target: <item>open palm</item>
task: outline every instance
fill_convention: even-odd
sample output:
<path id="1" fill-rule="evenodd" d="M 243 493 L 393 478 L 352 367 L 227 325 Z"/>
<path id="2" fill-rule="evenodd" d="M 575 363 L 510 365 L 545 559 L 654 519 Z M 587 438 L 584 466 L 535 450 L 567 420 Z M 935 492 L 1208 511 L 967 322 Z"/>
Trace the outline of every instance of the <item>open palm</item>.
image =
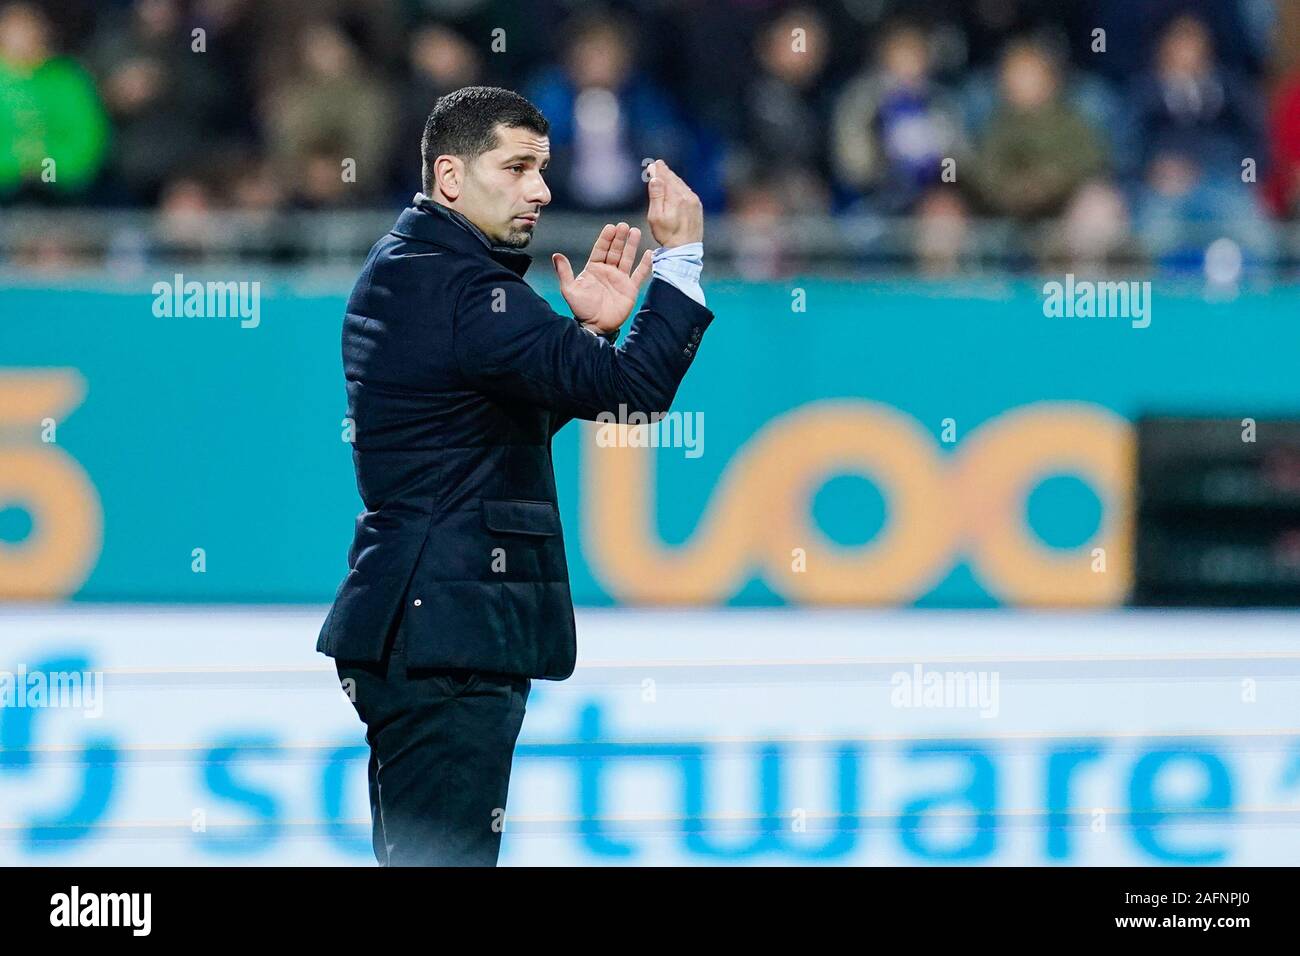
<path id="1" fill-rule="evenodd" d="M 647 250 L 638 265 L 636 259 L 641 233 L 639 229 L 621 221 L 617 226 L 608 223 L 597 238 L 583 272 L 575 277 L 567 257 L 560 254 L 553 255 L 553 264 L 558 275 L 562 294 L 576 318 L 597 332 L 606 333 L 618 329 L 626 320 L 635 306 L 640 288 L 652 270 L 652 252 Z"/>

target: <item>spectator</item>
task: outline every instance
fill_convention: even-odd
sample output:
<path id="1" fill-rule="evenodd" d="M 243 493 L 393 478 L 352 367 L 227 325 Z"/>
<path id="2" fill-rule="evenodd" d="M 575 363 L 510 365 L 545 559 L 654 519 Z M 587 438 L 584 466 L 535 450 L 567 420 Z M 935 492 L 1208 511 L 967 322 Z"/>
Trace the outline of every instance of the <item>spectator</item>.
<path id="1" fill-rule="evenodd" d="M 1088 122 L 1061 97 L 1058 71 L 1044 49 L 1029 40 L 1014 42 L 1003 55 L 1000 71 L 1000 103 L 980 142 L 972 162 L 965 164 L 976 192 L 986 208 L 994 213 L 1032 220 L 1060 212 L 1085 181 L 1104 172 L 1106 160 L 1103 143 Z"/>
<path id="2" fill-rule="evenodd" d="M 271 214 L 287 205 L 287 194 L 283 183 L 275 173 L 274 165 L 259 153 L 237 149 L 233 149 L 218 158 L 218 193 L 226 206 L 244 213 Z"/>
<path id="3" fill-rule="evenodd" d="M 351 192 L 357 188 L 343 178 L 339 156 L 345 156 L 348 151 L 338 141 L 321 138 L 310 141 L 306 151 L 298 156 L 295 163 L 297 174 L 292 183 L 291 204 L 296 209 L 319 210 L 344 206 L 357 197 Z"/>
<path id="4" fill-rule="evenodd" d="M 1267 196 L 1273 213 L 1280 217 L 1293 219 L 1300 215 L 1300 72 L 1295 72 L 1283 83 L 1274 98 L 1270 122 L 1270 133 L 1272 168 L 1267 184 Z"/>
<path id="5" fill-rule="evenodd" d="M 940 182 L 943 158 L 954 156 L 958 143 L 959 126 L 953 109 L 946 105 L 930 77 L 929 53 L 925 36 L 917 27 L 901 26 L 887 32 L 880 45 L 878 65 L 849 82 L 836 103 L 833 128 L 833 159 L 837 182 L 859 191 L 873 190 L 876 208 L 895 213 L 912 209 L 924 191 Z"/>
<path id="6" fill-rule="evenodd" d="M 768 177 L 759 177 L 739 185 L 732 193 L 730 212 L 734 219 L 735 263 L 741 278 L 757 281 L 778 279 L 793 273 L 798 265 L 791 258 L 787 242 L 789 218 L 792 212 L 784 185 Z"/>
<path id="7" fill-rule="evenodd" d="M 216 240 L 209 215 L 213 207 L 213 198 L 207 185 L 197 178 L 182 175 L 165 183 L 160 191 L 159 213 L 157 222 L 159 249 L 168 259 L 185 259 L 200 258 Z"/>
<path id="8" fill-rule="evenodd" d="M 585 210 L 596 209 L 629 214 L 643 208 L 646 194 L 641 172 L 646 159 L 663 158 L 684 169 L 682 176 L 694 185 L 698 181 L 694 144 L 665 93 L 654 80 L 635 71 L 631 33 L 622 21 L 601 15 L 578 22 L 562 66 L 546 70 L 535 80 L 527 94 L 549 120 L 554 173 L 549 181 L 556 206 Z"/>
<path id="9" fill-rule="evenodd" d="M 415 7 L 411 0 L 311 0 L 307 3 L 287 0 L 194 0 L 202 6 L 233 3 L 242 10 L 233 26 L 245 34 L 241 37 L 253 62 L 251 69 L 260 87 L 277 90 L 302 77 L 301 58 L 291 52 L 300 48 L 303 39 L 322 23 L 338 30 L 346 39 L 354 60 L 363 65 L 366 76 L 394 83 L 401 76 L 401 62 L 406 51 L 407 26 L 402 7 Z M 447 9 L 466 6 L 464 0 L 454 0 L 450 3 L 435 4 Z"/>
<path id="10" fill-rule="evenodd" d="M 110 180 L 103 197 L 112 201 L 155 204 L 162 184 L 178 171 L 201 161 L 212 147 L 213 123 L 220 102 L 222 82 L 210 60 L 191 53 L 189 33 L 182 26 L 176 0 L 136 0 L 125 20 L 112 19 L 91 53 L 115 127 Z"/>
<path id="11" fill-rule="evenodd" d="M 203 30 L 205 66 L 220 79 L 221 95 L 213 110 L 214 131 L 234 149 L 260 148 L 256 111 L 250 106 L 257 101 L 258 48 L 267 41 L 249 42 L 251 38 L 266 36 L 256 19 L 254 0 L 192 0 L 185 23 L 190 30 Z"/>
<path id="12" fill-rule="evenodd" d="M 1097 181 L 1086 184 L 1077 192 L 1047 236 L 1042 266 L 1053 271 L 1069 271 L 1082 275 L 1103 275 L 1119 261 L 1138 254 L 1132 242 L 1129 212 L 1123 194 L 1111 184 Z"/>
<path id="13" fill-rule="evenodd" d="M 970 224 L 965 204 L 953 189 L 935 189 L 926 194 L 917 210 L 913 250 L 918 267 L 922 274 L 933 277 L 953 274 L 959 270 L 970 240 Z"/>
<path id="14" fill-rule="evenodd" d="M 1242 158 L 1258 155 L 1260 119 L 1252 97 L 1243 82 L 1216 65 L 1210 33 L 1203 23 L 1193 15 L 1176 18 L 1162 34 L 1153 71 L 1139 81 L 1134 96 L 1148 164 L 1171 156 L 1217 175 L 1240 176 Z"/>
<path id="15" fill-rule="evenodd" d="M 301 205 L 316 206 L 326 202 L 360 202 L 381 195 L 388 181 L 390 149 L 393 143 L 393 98 L 385 83 L 369 74 L 353 45 L 336 24 L 321 21 L 307 29 L 300 38 L 295 68 L 283 85 L 271 91 L 263 105 L 271 155 L 281 178 L 293 191 Z"/>
<path id="16" fill-rule="evenodd" d="M 1138 230 L 1145 246 L 1167 267 L 1199 269 L 1203 250 L 1212 239 L 1228 235 L 1251 252 L 1265 254 L 1272 244 L 1260 218 L 1252 189 L 1243 182 L 1242 161 L 1251 157 L 1262 167 L 1257 116 L 1244 87 L 1217 65 L 1210 34 L 1200 19 L 1184 15 L 1172 21 L 1161 36 L 1152 73 L 1138 82 L 1136 97 L 1145 149 L 1144 186 L 1138 193 Z"/>
<path id="17" fill-rule="evenodd" d="M 456 32 L 440 24 L 430 24 L 415 30 L 408 49 L 411 71 L 401 97 L 401 115 L 397 138 L 398 147 L 393 170 L 393 188 L 398 199 L 407 201 L 420 188 L 422 169 L 419 146 L 428 114 L 439 97 L 458 88 L 481 84 L 483 67 L 479 51 Z"/>
<path id="18" fill-rule="evenodd" d="M 829 37 L 819 14 L 810 8 L 796 8 L 774 20 L 757 38 L 758 72 L 744 98 L 746 144 L 745 161 L 738 172 L 741 177 L 757 174 L 759 170 L 777 168 L 798 170 L 829 182 L 830 168 L 826 145 L 831 105 L 826 83 L 819 82 L 825 66 Z"/>
<path id="19" fill-rule="evenodd" d="M 50 47 L 50 26 L 43 13 L 27 3 L 14 3 L 0 9 L 0 196 L 6 199 L 74 196 L 84 193 L 95 179 L 104 158 L 107 136 L 107 120 L 90 76 L 72 60 L 54 55 Z"/>

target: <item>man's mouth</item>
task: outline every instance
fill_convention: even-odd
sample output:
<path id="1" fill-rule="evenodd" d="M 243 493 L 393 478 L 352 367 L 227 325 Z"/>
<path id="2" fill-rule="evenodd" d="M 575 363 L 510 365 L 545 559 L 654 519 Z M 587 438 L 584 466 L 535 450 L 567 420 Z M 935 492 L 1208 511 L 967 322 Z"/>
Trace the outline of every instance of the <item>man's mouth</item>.
<path id="1" fill-rule="evenodd" d="M 523 221 L 535 225 L 538 219 L 537 214 L 526 214 L 513 217 L 518 221 Z"/>

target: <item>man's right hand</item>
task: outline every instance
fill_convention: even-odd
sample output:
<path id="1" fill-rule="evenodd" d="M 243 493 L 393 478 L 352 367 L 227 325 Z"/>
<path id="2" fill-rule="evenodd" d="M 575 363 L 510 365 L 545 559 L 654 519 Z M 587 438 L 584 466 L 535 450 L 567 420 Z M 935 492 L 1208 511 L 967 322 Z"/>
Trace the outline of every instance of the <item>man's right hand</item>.
<path id="1" fill-rule="evenodd" d="M 664 161 L 658 160 L 649 166 L 651 177 L 648 182 L 649 204 L 647 219 L 653 235 L 659 246 L 667 248 L 703 241 L 703 214 L 701 200 Z"/>

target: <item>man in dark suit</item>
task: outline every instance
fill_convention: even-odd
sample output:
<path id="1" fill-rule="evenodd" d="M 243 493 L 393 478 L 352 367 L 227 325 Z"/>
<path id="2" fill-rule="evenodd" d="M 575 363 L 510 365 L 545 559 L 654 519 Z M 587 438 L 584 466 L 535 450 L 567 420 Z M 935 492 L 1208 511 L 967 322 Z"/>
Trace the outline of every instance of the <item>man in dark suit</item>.
<path id="1" fill-rule="evenodd" d="M 575 667 L 575 627 L 551 458 L 551 436 L 572 418 L 667 411 L 711 320 L 697 280 L 702 263 L 702 209 L 696 195 L 661 161 L 650 166 L 648 223 L 660 248 L 636 261 L 641 231 L 624 223 L 605 225 L 580 276 L 564 256 L 552 259 L 573 318 L 559 316 L 522 278 L 530 262 L 525 247 L 550 196 L 543 175 L 549 157 L 548 122 L 530 102 L 507 90 L 472 86 L 441 97 L 429 117 L 422 140 L 423 190 L 371 250 L 349 300 L 343 330 L 343 354 L 357 483 L 366 510 L 358 517 L 347 572 L 321 631 L 316 649 L 336 659 L 337 672 L 367 730 L 373 846 L 380 865 L 493 865 L 497 862 L 512 758 L 532 679 L 565 680 Z M 649 277 L 645 299 L 621 347 L 615 340 Z"/>

